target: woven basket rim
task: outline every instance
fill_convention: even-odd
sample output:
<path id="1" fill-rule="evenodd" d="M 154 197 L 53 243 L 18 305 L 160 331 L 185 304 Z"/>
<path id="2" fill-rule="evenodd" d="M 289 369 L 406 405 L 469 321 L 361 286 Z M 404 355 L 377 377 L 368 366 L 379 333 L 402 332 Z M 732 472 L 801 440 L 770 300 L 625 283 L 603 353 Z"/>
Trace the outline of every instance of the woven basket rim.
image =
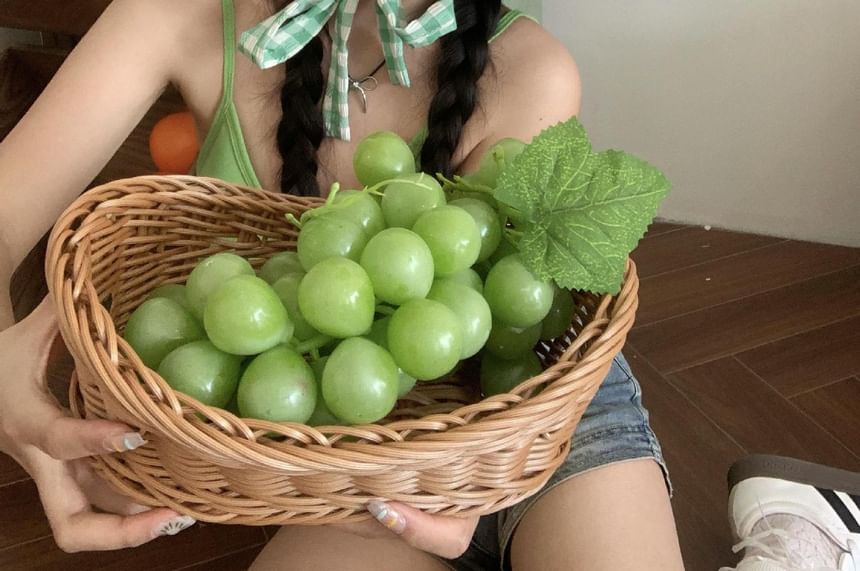
<path id="1" fill-rule="evenodd" d="M 327 450 L 336 447 L 355 456 L 355 462 L 344 462 L 348 470 L 361 470 L 360 459 L 366 455 L 378 463 L 380 450 L 389 449 L 391 462 L 398 458 L 396 452 L 406 444 L 413 453 L 426 444 L 433 455 L 433 442 L 441 435 L 465 435 L 508 420 L 517 417 L 524 404 L 551 404 L 562 388 L 552 386 L 574 368 L 584 373 L 605 366 L 619 350 L 635 316 L 638 282 L 634 262 L 628 258 L 623 289 L 615 296 L 600 296 L 600 309 L 607 314 L 605 326 L 590 339 L 575 339 L 558 361 L 524 384 L 537 386 L 542 378 L 559 374 L 540 394 L 523 397 L 516 393 L 497 395 L 443 414 L 427 416 L 419 420 L 399 420 L 355 426 L 314 427 L 293 423 L 276 423 L 240 418 L 227 411 L 206 406 L 186 395 L 173 391 L 156 372 L 146 368 L 109 319 L 102 319 L 97 327 L 103 342 L 114 341 L 114 347 L 104 347 L 91 340 L 94 354 L 101 350 L 114 365 L 121 358 L 127 360 L 138 375 L 149 375 L 162 392 L 164 401 L 151 394 L 148 402 L 136 403 L 152 413 L 158 409 L 173 425 L 174 430 L 161 430 L 156 426 L 149 427 L 179 445 L 222 451 L 213 455 L 241 463 L 253 454 L 264 465 L 307 471 L 316 463 L 318 446 Z M 79 234 L 80 228 L 96 221 L 100 224 L 104 211 L 138 205 L 145 208 L 155 193 L 162 192 L 184 198 L 205 200 L 215 192 L 226 192 L 226 201 L 249 194 L 275 203 L 294 202 L 310 205 L 322 203 L 322 199 L 301 199 L 267 191 L 227 184 L 216 179 L 186 176 L 147 176 L 120 180 L 90 190 L 73 203 L 60 219 L 51 234 L 46 265 L 49 287 L 57 308 L 64 337 L 81 327 L 81 318 L 67 302 L 68 298 L 79 300 L 96 294 L 91 277 L 71 284 L 65 274 L 83 271 L 88 247 L 92 246 L 91 237 Z M 146 192 L 138 189 L 174 184 L 195 185 L 192 189 Z M 289 433 L 289 443 L 281 443 L 264 437 L 270 431 Z M 107 311 L 100 298 L 97 304 L 87 302 L 88 316 Z M 446 425 L 440 429 L 410 428 L 416 423 Z M 585 343 L 591 344 L 578 360 L 570 360 Z M 212 423 L 197 421 L 193 412 L 203 412 Z M 76 398 L 73 403 L 75 415 L 86 415 Z M 242 455 L 231 450 L 238 440 L 243 442 Z M 73 258 L 64 250 L 71 247 L 77 253 Z M 347 442 L 348 435 L 359 438 L 359 442 Z M 105 199 L 96 199 L 107 193 L 116 195 Z M 183 413 L 183 403 L 190 412 Z M 508 428 L 511 433 L 520 428 Z"/>

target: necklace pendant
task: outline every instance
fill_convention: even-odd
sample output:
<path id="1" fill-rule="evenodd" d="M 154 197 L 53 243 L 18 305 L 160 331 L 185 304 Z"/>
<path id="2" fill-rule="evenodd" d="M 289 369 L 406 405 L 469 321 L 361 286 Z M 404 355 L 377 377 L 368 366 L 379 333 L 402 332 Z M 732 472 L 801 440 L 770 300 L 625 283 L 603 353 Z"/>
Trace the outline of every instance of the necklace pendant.
<path id="1" fill-rule="evenodd" d="M 373 77 L 366 77 L 360 80 L 357 80 L 350 77 L 349 80 L 349 90 L 357 92 L 362 105 L 362 111 L 365 115 L 367 112 L 367 93 L 375 90 L 378 86 L 378 81 Z"/>

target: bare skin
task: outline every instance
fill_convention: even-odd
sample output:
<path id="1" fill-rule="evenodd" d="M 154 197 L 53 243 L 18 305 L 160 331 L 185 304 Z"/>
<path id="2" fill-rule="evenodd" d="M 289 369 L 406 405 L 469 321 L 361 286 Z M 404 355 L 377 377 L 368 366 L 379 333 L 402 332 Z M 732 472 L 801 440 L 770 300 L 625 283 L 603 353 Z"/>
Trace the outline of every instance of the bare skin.
<path id="1" fill-rule="evenodd" d="M 68 551 L 122 548 L 150 541 L 166 522 L 178 515 L 166 509 L 146 511 L 98 485 L 75 458 L 108 451 L 109 444 L 132 429 L 117 423 L 68 420 L 44 392 L 45 357 L 56 328 L 52 307 L 46 301 L 25 321 L 13 327 L 8 290 L 10 274 L 38 239 L 101 169 L 169 83 L 175 85 L 185 98 L 202 135 L 210 127 L 221 93 L 223 45 L 221 5 L 218 0 L 115 0 L 69 59 L 28 114 L 0 145 L 0 285 L 0 360 L 5 364 L 0 386 L 0 450 L 15 457 L 35 479 L 59 546 Z M 503 137 L 530 138 L 546 127 L 579 113 L 580 87 L 577 68 L 565 48 L 534 23 L 519 21 L 491 49 L 493 68 L 481 81 L 481 106 L 466 127 L 453 161 L 460 171 L 470 171 L 491 143 Z M 256 569 L 282 569 L 309 545 L 326 545 L 308 556 L 328 557 L 350 552 L 350 570 L 371 562 L 392 561 L 391 569 L 444 569 L 425 551 L 452 558 L 466 549 L 476 521 L 435 517 L 395 505 L 407 525 L 399 538 L 375 522 L 353 527 L 289 529 L 279 535 L 261 559 Z M 406 51 L 414 86 L 409 90 L 389 85 L 382 74 L 380 88 L 371 94 L 368 113 L 351 112 L 353 142 L 326 140 L 320 151 L 320 185 L 325 189 L 334 181 L 356 185 L 350 162 L 356 142 L 372 131 L 392 130 L 409 139 L 424 125 L 434 87 L 433 72 L 439 46 Z M 281 114 L 277 98 L 285 67 L 262 72 L 243 57 L 236 58 L 236 103 L 252 162 L 265 188 L 278 189 L 280 162 L 272 134 Z M 374 68 L 382 58 L 371 2 L 361 1 L 350 45 L 350 69 L 356 76 Z M 649 545 L 664 545 L 663 554 L 678 551 L 671 517 L 625 525 L 635 537 L 612 536 L 620 545 L 632 546 L 647 536 Z M 612 500 L 577 503 L 579 477 L 557 489 L 569 490 L 577 513 L 567 513 L 566 525 L 603 520 L 615 509 Z M 236 2 L 238 31 L 245 29 L 272 13 L 272 6 L 264 0 Z M 609 467 L 622 475 L 614 477 L 613 489 L 656 489 L 656 475 Z M 654 509 L 671 515 L 665 491 L 632 499 L 644 514 Z M 520 527 L 518 536 L 564 516 L 551 512 L 536 519 L 537 507 Z M 403 0 L 406 13 L 418 13 L 430 4 L 425 0 Z M 331 568 L 335 561 L 318 559 L 318 564 L 288 568 Z M 613 496 L 592 486 L 585 489 L 596 497 Z M 289 558 L 273 552 L 282 544 L 289 548 Z M 671 569 L 664 560 L 659 566 L 636 568 Z M 526 558 L 519 568 L 534 569 Z M 379 559 L 380 549 L 392 558 Z M 372 550 L 360 548 L 372 540 Z M 95 513 L 94 506 L 112 513 Z"/>

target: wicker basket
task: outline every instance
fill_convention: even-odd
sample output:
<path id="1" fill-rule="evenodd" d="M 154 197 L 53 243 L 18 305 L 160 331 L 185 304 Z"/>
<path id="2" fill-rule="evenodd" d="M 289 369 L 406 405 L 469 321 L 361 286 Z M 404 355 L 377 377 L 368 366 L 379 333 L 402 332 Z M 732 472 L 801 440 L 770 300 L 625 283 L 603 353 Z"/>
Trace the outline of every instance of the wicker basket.
<path id="1" fill-rule="evenodd" d="M 59 314 L 61 331 L 77 366 L 70 388 L 73 413 L 79 417 L 118 419 L 144 431 L 149 444 L 132 452 L 93 459 L 100 474 L 124 493 L 146 505 L 164 505 L 203 521 L 249 525 L 290 524 L 326 524 L 366 519 L 366 501 L 375 498 L 402 501 L 431 512 L 449 515 L 483 515 L 508 507 L 537 492 L 567 455 L 573 430 L 623 344 L 635 317 L 638 281 L 631 261 L 619 296 L 574 295 L 578 313 L 566 336 L 535 348 L 547 368 L 511 393 L 481 400 L 468 382 L 422 383 L 400 403 L 383 425 L 321 427 L 246 420 L 173 392 L 159 375 L 146 367 L 120 335 L 130 312 L 160 283 L 183 282 L 200 257 L 229 249 L 249 259 L 257 268 L 271 254 L 295 247 L 296 231 L 283 219 L 286 212 L 297 214 L 321 204 L 319 199 L 301 198 L 233 186 L 217 180 L 188 177 L 143 177 L 111 183 L 87 192 L 64 213 L 52 233 L 47 260 L 48 283 Z"/>

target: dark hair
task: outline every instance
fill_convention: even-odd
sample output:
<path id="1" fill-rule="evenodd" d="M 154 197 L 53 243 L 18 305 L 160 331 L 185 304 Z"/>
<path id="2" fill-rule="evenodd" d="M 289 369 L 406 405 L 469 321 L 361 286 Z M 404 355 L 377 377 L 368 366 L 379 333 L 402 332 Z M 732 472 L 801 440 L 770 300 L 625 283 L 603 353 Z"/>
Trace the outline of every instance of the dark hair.
<path id="1" fill-rule="evenodd" d="M 422 169 L 429 174 L 442 173 L 450 176 L 452 168 L 451 160 L 460 140 L 464 126 L 475 110 L 478 100 L 478 83 L 489 62 L 489 40 L 495 30 L 501 8 L 501 0 L 455 0 L 458 30 L 440 39 L 441 55 L 436 73 L 437 90 L 430 105 L 428 121 L 428 135 L 421 154 Z M 317 151 L 325 135 L 320 104 L 325 87 L 322 66 L 322 41 L 316 38 L 289 62 L 281 96 L 283 116 L 277 131 L 277 144 L 283 160 L 281 179 L 281 192 L 307 196 L 320 195 L 316 177 L 318 170 Z"/>

